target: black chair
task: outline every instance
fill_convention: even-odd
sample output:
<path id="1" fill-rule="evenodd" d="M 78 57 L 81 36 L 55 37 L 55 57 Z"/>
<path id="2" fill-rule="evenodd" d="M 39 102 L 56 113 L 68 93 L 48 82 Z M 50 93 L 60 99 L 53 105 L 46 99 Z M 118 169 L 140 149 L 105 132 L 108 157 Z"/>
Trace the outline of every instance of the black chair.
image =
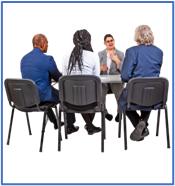
<path id="1" fill-rule="evenodd" d="M 59 94 L 60 102 L 59 113 L 59 137 L 58 142 L 59 140 L 58 151 L 62 150 L 61 149 L 61 112 L 65 113 L 64 114 L 65 130 L 65 137 L 67 140 L 67 122 L 66 113 L 90 113 L 101 112 L 102 116 L 101 127 L 102 127 L 101 138 L 101 151 L 104 152 L 105 127 L 105 119 L 104 110 L 105 106 L 101 101 L 101 91 L 102 93 L 101 85 L 101 81 L 99 77 L 91 75 L 68 75 L 61 77 L 59 80 Z M 88 104 L 89 108 L 88 110 L 81 109 L 86 106 L 87 106 Z M 72 109 L 71 110 L 72 106 L 77 109 Z"/>
<path id="2" fill-rule="evenodd" d="M 36 88 L 35 82 L 29 79 L 6 79 L 4 83 L 9 103 L 12 108 L 12 111 L 10 123 L 8 136 L 7 145 L 9 145 L 11 133 L 13 119 L 14 111 L 15 107 L 18 110 L 26 113 L 27 120 L 29 132 L 29 135 L 31 135 L 30 123 L 29 121 L 28 112 L 40 112 L 40 111 L 44 112 L 43 122 L 41 136 L 40 148 L 40 152 L 42 152 L 42 150 L 44 135 L 46 124 L 46 116 L 48 109 L 52 107 L 56 109 L 55 110 L 57 118 L 57 126 L 58 124 L 58 115 L 56 103 L 50 103 L 43 105 L 38 105 L 40 104 L 40 100 L 37 87 Z"/>
<path id="3" fill-rule="evenodd" d="M 130 80 L 129 81 L 127 85 L 127 96 L 126 100 L 127 104 L 127 110 L 123 111 L 124 118 L 123 122 L 124 126 L 124 144 L 125 150 L 127 150 L 127 146 L 126 117 L 126 113 L 125 111 L 132 111 L 130 108 L 130 104 L 134 104 L 147 107 L 153 107 L 158 104 L 162 104 L 161 105 L 158 109 L 157 126 L 156 132 L 156 136 L 158 136 L 159 129 L 160 113 L 160 109 L 164 109 L 165 111 L 166 130 L 167 142 L 167 148 L 170 148 L 169 132 L 168 119 L 168 112 L 166 103 L 168 94 L 168 89 L 169 83 L 167 79 L 162 77 L 156 77 L 152 78 L 134 78 Z M 119 120 L 119 125 L 118 136 L 120 139 L 121 135 L 121 117 L 122 113 L 120 111 Z"/>

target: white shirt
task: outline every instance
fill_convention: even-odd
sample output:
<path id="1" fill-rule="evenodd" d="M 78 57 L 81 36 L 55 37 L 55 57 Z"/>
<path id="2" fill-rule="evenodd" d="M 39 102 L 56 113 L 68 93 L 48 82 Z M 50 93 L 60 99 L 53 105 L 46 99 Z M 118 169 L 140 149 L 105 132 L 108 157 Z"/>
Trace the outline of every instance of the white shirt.
<path id="1" fill-rule="evenodd" d="M 110 58 L 110 55 L 107 51 L 106 49 L 107 55 L 107 68 L 108 66 L 107 74 L 109 74 L 110 68 L 112 61 Z"/>
<path id="2" fill-rule="evenodd" d="M 100 76 L 100 64 L 99 57 L 98 55 L 94 53 L 89 51 L 83 50 L 83 54 L 82 55 L 83 60 L 82 73 L 80 70 L 77 63 L 76 67 L 71 71 L 71 75 L 87 75 L 85 74 L 89 75 L 93 75 Z M 68 66 L 71 53 L 69 53 L 63 57 L 62 67 L 62 71 L 63 75 L 67 75 L 68 73 Z"/>

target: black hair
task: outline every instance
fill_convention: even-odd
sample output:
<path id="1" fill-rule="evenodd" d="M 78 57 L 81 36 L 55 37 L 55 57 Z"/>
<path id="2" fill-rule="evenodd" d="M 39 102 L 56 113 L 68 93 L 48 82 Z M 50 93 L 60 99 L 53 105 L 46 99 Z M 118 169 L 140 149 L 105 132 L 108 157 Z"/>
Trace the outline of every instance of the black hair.
<path id="1" fill-rule="evenodd" d="M 112 35 L 110 34 L 106 34 L 104 37 L 104 42 L 105 42 L 107 37 L 112 37 L 114 39 Z"/>
<path id="2" fill-rule="evenodd" d="M 76 31 L 73 37 L 73 42 L 75 45 L 75 46 L 72 52 L 69 60 L 68 69 L 68 74 L 71 74 L 71 72 L 78 62 L 78 64 L 79 70 L 82 71 L 83 62 L 82 60 L 82 56 L 83 50 L 85 50 L 93 52 L 93 50 L 90 43 L 91 41 L 91 36 L 87 30 L 83 29 L 84 30 L 80 30 Z"/>

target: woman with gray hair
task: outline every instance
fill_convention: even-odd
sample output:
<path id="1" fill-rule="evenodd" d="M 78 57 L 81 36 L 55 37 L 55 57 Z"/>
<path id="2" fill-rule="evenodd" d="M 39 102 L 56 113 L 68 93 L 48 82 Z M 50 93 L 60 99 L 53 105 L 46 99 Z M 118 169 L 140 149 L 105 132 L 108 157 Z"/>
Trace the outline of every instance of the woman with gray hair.
<path id="1" fill-rule="evenodd" d="M 134 39 L 137 43 L 137 46 L 132 47 L 126 50 L 125 58 L 124 61 L 121 73 L 121 77 L 123 82 L 128 82 L 131 78 L 148 77 L 157 77 L 159 76 L 162 63 L 163 56 L 163 52 L 159 48 L 154 45 L 154 37 L 152 32 L 149 26 L 145 25 L 141 25 L 136 28 L 135 33 Z M 145 107 L 137 105 L 131 104 L 129 109 L 133 110 L 132 112 L 126 111 L 126 115 L 130 120 L 135 128 L 130 137 L 132 141 L 140 141 L 144 139 L 144 137 L 148 136 L 149 132 L 147 128 L 148 124 L 147 122 L 152 108 L 150 107 Z M 126 106 L 127 106 L 126 102 L 127 86 L 126 86 L 121 95 L 119 100 L 120 110 L 121 111 L 126 110 Z M 139 117 L 139 115 L 136 111 L 136 110 L 140 110 L 141 111 L 141 115 Z"/>

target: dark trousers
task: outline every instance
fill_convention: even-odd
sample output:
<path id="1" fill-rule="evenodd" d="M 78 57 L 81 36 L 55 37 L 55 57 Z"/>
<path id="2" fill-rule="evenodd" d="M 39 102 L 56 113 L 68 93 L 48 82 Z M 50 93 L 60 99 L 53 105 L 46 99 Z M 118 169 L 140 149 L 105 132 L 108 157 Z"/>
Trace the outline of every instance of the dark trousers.
<path id="1" fill-rule="evenodd" d="M 68 127 L 72 127 L 75 122 L 75 114 L 71 113 L 67 113 L 67 123 Z M 50 121 L 51 122 L 55 124 L 56 124 L 56 117 L 52 109 L 50 108 L 49 107 L 48 112 L 47 114 Z"/>
<path id="2" fill-rule="evenodd" d="M 72 127 L 75 122 L 75 114 L 71 113 L 67 113 L 67 121 L 68 127 Z M 55 124 L 56 124 L 56 117 L 52 109 L 50 108 L 49 107 L 48 112 L 47 114 L 50 121 L 51 122 Z"/>
<path id="3" fill-rule="evenodd" d="M 67 113 L 67 123 L 69 127 L 72 127 L 75 122 L 75 114 L 71 113 Z M 47 114 L 50 121 L 51 122 L 56 125 L 57 121 L 56 122 L 56 117 L 51 107 L 50 109 L 49 107 L 48 112 Z M 40 105 L 48 104 L 50 102 L 42 102 Z"/>
<path id="4" fill-rule="evenodd" d="M 150 115 L 151 111 L 139 111 L 141 112 L 141 116 L 139 116 L 139 114 L 135 111 L 126 111 L 126 114 L 127 116 L 130 120 L 134 127 L 136 127 L 140 119 L 142 119 L 147 123 L 148 120 Z"/>
<path id="5" fill-rule="evenodd" d="M 96 113 L 90 113 L 86 114 L 81 114 L 89 129 L 90 128 L 92 127 L 92 122 L 94 118 L 95 114 Z"/>

